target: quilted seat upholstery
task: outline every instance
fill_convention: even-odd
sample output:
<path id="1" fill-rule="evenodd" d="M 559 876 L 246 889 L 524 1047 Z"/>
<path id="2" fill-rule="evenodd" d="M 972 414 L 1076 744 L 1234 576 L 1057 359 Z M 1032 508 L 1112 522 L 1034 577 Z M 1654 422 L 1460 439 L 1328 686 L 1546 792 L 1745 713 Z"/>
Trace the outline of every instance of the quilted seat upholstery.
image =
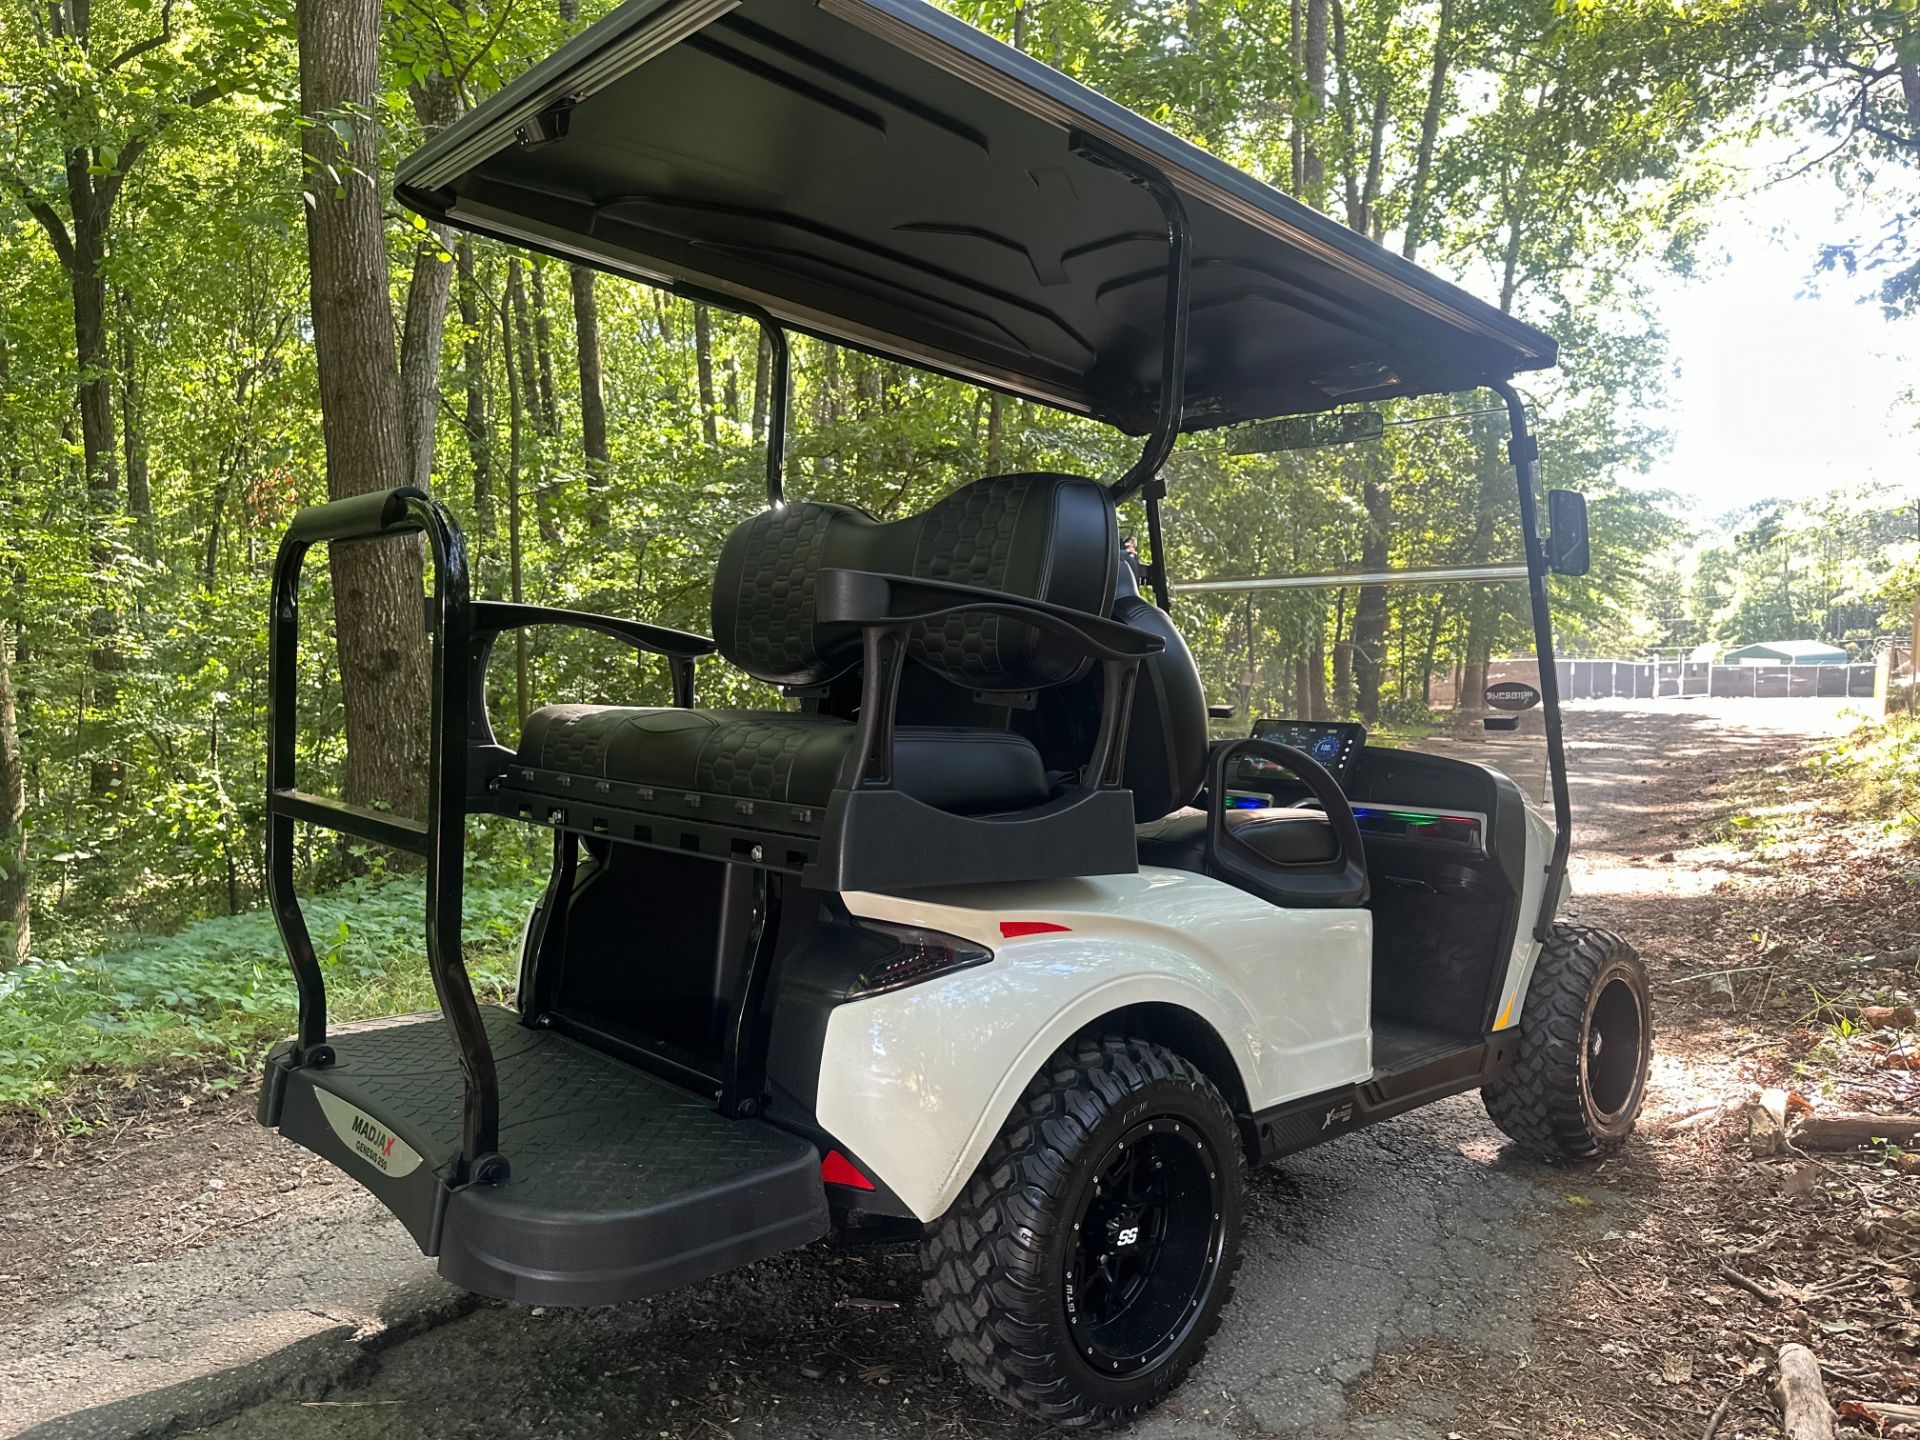
<path id="1" fill-rule="evenodd" d="M 816 582 L 821 569 L 835 567 L 970 584 L 1106 616 L 1111 612 L 1118 553 L 1115 515 L 1106 487 L 1081 477 L 1038 473 L 991 477 L 966 486 L 917 515 L 885 523 L 845 505 L 801 501 L 759 513 L 737 527 L 724 546 L 713 591 L 713 632 L 722 655 L 747 673 L 771 683 L 805 687 L 825 683 L 858 664 L 861 635 L 851 626 L 820 626 L 815 619 Z M 907 642 L 911 658 L 955 684 L 986 691 L 1021 691 L 1073 679 L 1088 667 L 1084 658 L 1018 621 L 993 615 L 965 615 L 914 627 Z"/>
<path id="2" fill-rule="evenodd" d="M 545 770 L 680 793 L 691 792 L 804 806 L 826 806 L 854 739 L 855 727 L 847 721 L 803 713 L 564 705 L 544 707 L 530 717 L 519 749 L 520 763 Z M 1025 739 L 1007 732 L 912 725 L 895 731 L 895 783 L 901 790 L 926 804 L 958 813 L 982 813 L 1023 808 L 1046 800 L 1049 786 L 1037 749 Z"/>

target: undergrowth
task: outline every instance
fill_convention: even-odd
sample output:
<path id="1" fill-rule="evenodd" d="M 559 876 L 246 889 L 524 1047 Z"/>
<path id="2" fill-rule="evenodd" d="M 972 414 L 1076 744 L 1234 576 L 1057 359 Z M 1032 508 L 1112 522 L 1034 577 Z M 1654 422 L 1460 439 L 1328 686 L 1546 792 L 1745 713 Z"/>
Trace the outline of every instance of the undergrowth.
<path id="1" fill-rule="evenodd" d="M 169 936 L 135 938 L 81 959 L 37 959 L 0 977 L 0 1114 L 33 1112 L 84 1130 L 89 1107 L 72 1103 L 79 1092 L 129 1085 L 143 1074 L 197 1069 L 204 1090 L 231 1089 L 272 1042 L 293 1032 L 298 1007 L 291 972 L 271 914 L 263 910 L 195 922 Z M 430 1009 L 437 1005 L 425 962 L 423 888 L 418 877 L 376 876 L 348 882 L 326 895 L 302 899 L 308 928 L 321 959 L 330 1022 Z M 469 973 L 482 1000 L 500 999 L 515 982 L 517 940 L 539 878 L 517 859 L 469 862 L 466 877 L 464 941 Z"/>
<path id="2" fill-rule="evenodd" d="M 1864 725 L 1809 761 L 1814 768 L 1842 780 L 1850 807 L 1880 822 L 1910 845 L 1920 845 L 1920 723 L 1905 717 L 1891 717 L 1882 725 Z"/>

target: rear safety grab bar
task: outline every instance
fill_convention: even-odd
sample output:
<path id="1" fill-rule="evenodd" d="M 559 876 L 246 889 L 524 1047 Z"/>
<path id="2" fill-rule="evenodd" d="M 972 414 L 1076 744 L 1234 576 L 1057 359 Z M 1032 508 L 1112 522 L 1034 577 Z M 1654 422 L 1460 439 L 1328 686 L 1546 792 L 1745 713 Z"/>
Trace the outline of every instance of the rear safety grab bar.
<path id="1" fill-rule="evenodd" d="M 427 957 L 430 973 L 463 1073 L 462 1143 L 456 1181 L 486 1183 L 505 1180 L 509 1165 L 499 1153 L 499 1087 L 495 1062 L 461 951 L 465 790 L 447 785 L 447 736 L 462 744 L 469 731 L 474 614 L 465 539 L 443 506 L 417 487 L 403 487 L 339 499 L 299 511 L 287 528 L 274 563 L 269 639 L 267 893 L 294 973 L 300 1005 L 294 1063 L 324 1067 L 334 1059 L 327 1042 L 324 979 L 293 881 L 294 824 L 312 823 L 422 855 L 425 863 Z M 306 552 L 315 544 L 357 542 L 410 533 L 424 533 L 432 560 L 430 706 L 426 815 L 420 820 L 382 814 L 301 792 L 294 787 L 295 767 L 299 581 Z"/>

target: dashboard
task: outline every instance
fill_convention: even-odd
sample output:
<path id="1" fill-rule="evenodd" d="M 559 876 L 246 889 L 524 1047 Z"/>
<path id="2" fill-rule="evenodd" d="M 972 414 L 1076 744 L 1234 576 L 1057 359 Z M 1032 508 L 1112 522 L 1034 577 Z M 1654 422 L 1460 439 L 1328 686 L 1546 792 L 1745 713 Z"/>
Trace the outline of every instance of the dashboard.
<path id="1" fill-rule="evenodd" d="M 1348 789 L 1366 739 L 1365 726 L 1356 723 L 1311 722 L 1277 718 L 1255 720 L 1251 737 L 1288 745 L 1307 753 L 1328 770 L 1344 791 Z M 1262 772 L 1284 774 L 1282 767 L 1250 755 L 1241 762 L 1249 778 Z"/>
<path id="2" fill-rule="evenodd" d="M 1366 837 L 1485 855 L 1487 840 L 1487 816 L 1478 810 L 1398 804 L 1370 795 L 1353 799 L 1352 807 L 1357 825 Z M 1306 752 L 1322 764 L 1350 798 L 1366 738 L 1365 726 L 1356 723 L 1303 721 L 1283 718 L 1262 719 L 1253 724 L 1252 738 L 1278 742 Z M 1229 808 L 1261 809 L 1300 789 L 1300 782 L 1279 764 L 1249 754 L 1238 759 L 1235 778 L 1249 789 L 1229 789 L 1225 802 Z M 1282 799 L 1282 803 L 1317 809 L 1317 801 Z"/>

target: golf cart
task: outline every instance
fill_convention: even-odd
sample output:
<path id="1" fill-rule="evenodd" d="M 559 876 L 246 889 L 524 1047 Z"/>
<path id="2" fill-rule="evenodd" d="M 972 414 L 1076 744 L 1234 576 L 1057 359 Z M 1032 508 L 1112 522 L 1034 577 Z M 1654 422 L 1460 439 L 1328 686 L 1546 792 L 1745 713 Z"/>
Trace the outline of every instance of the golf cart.
<path id="1" fill-rule="evenodd" d="M 739 311 L 763 325 L 775 362 L 765 508 L 735 528 L 716 561 L 710 638 L 627 618 L 472 599 L 464 538 L 444 506 L 414 488 L 357 496 L 300 512 L 277 559 L 271 628 L 270 891 L 300 990 L 299 1032 L 267 1061 L 259 1118 L 365 1184 L 457 1286 L 525 1304 L 600 1305 L 684 1285 L 848 1228 L 897 1225 L 920 1233 L 932 1320 L 966 1370 L 1010 1405 L 1065 1426 L 1122 1423 L 1176 1386 L 1217 1326 L 1239 1259 L 1244 1168 L 1471 1088 L 1512 1138 L 1549 1159 L 1583 1160 L 1617 1148 L 1635 1120 L 1649 1056 L 1646 984 L 1634 951 L 1613 935 L 1559 924 L 1570 821 L 1545 591 L 1550 549 L 1577 570 L 1578 545 L 1535 530 L 1534 447 L 1511 376 L 1553 363 L 1553 341 L 919 0 L 632 0 L 431 142 L 401 170 L 399 198 L 423 216 Z M 1466 761 L 1374 746 L 1355 725 L 1265 718 L 1254 735 L 1217 741 L 1167 573 L 1160 474 L 1180 434 L 1482 386 L 1506 408 L 1550 751 L 1551 819 L 1502 774 Z M 787 335 L 800 333 L 1088 417 L 1145 438 L 1120 476 L 995 474 L 896 520 L 785 493 Z M 356 809 L 299 789 L 293 765 L 300 569 L 309 547 L 421 534 L 432 559 L 431 773 L 424 819 Z M 440 1013 L 329 1028 L 320 966 L 294 888 L 296 825 L 318 825 L 424 857 L 427 955 Z M 546 705 L 507 746 L 490 729 L 483 680 L 495 638 L 524 626 L 583 626 L 666 663 L 673 705 Z M 515 1006 L 478 1005 L 461 958 L 462 857 L 468 815 L 506 816 L 552 831 L 553 872 L 528 926 Z M 696 671 L 725 662 L 786 695 L 785 709 L 702 709 Z M 1116 506 L 1145 506 L 1144 590 L 1122 556 Z"/>

